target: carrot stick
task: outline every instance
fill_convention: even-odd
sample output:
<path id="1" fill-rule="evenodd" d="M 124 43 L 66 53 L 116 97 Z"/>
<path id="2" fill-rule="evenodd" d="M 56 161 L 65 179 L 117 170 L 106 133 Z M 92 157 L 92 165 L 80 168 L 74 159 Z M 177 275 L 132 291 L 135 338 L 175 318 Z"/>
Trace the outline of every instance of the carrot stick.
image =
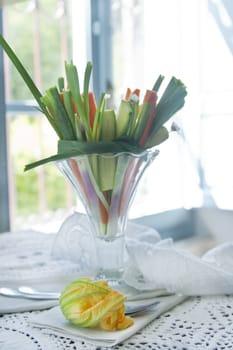
<path id="1" fill-rule="evenodd" d="M 136 128 L 134 135 L 136 141 L 142 146 L 144 146 L 146 142 L 154 117 L 155 113 L 155 109 L 157 98 L 157 94 L 156 92 L 151 90 L 147 90 L 145 95 L 144 98 L 142 108 L 139 114 L 139 116 Z"/>
<path id="2" fill-rule="evenodd" d="M 100 199 L 99 202 L 99 206 L 101 218 L 103 223 L 106 224 L 108 223 L 108 213 L 107 209 L 106 209 Z"/>
<path id="3" fill-rule="evenodd" d="M 72 100 L 72 107 L 75 114 L 78 114 L 78 111 L 75 103 L 73 99 Z"/>
<path id="4" fill-rule="evenodd" d="M 60 92 L 59 94 L 61 102 L 64 104 L 64 96 L 63 92 Z"/>
<path id="5" fill-rule="evenodd" d="M 154 117 L 156 108 L 155 107 L 151 109 L 148 120 L 143 132 L 139 141 L 139 144 L 143 147 L 146 143 L 150 130 L 151 126 L 153 122 Z"/>
<path id="6" fill-rule="evenodd" d="M 151 90 L 146 90 L 146 93 L 144 98 L 144 102 L 147 102 L 152 104 L 153 103 L 155 104 L 157 100 L 157 93 L 155 91 Z"/>
<path id="7" fill-rule="evenodd" d="M 72 105 L 73 111 L 76 115 L 78 112 L 74 101 L 72 98 Z M 63 104 L 64 104 L 64 96 L 63 92 L 61 92 L 59 93 L 60 97 L 60 98 Z"/>
<path id="8" fill-rule="evenodd" d="M 83 180 L 77 164 L 75 160 L 74 159 L 70 159 L 70 164 L 74 174 L 76 176 L 77 180 L 80 185 L 80 188 L 81 186 L 83 192 L 86 197 L 87 200 L 89 200 L 88 196 L 88 192 L 87 191 Z"/>
<path id="9" fill-rule="evenodd" d="M 140 93 L 140 89 L 135 89 L 132 94 L 137 95 L 139 98 Z"/>
<path id="10" fill-rule="evenodd" d="M 93 129 L 94 122 L 94 118 L 96 113 L 96 108 L 97 110 L 96 104 L 95 97 L 93 92 L 89 92 L 88 94 L 89 108 L 89 122 L 92 129 Z"/>
<path id="11" fill-rule="evenodd" d="M 122 190 L 120 194 L 120 198 L 118 212 L 119 216 L 123 216 L 124 212 L 125 212 L 125 208 L 127 208 L 128 202 L 128 195 L 130 192 L 132 188 L 132 178 L 134 181 L 134 178 L 131 173 L 132 173 L 132 170 L 135 174 L 135 168 L 134 170 L 136 159 L 131 159 L 133 160 L 130 160 L 125 173 L 122 186 Z"/>
<path id="12" fill-rule="evenodd" d="M 128 87 L 125 95 L 125 100 L 129 100 L 131 93 L 131 89 L 129 88 Z"/>
<path id="13" fill-rule="evenodd" d="M 152 107 L 146 124 L 140 139 L 139 142 L 139 144 L 143 147 L 146 143 L 150 130 L 155 115 L 156 107 L 156 102 L 158 97 L 156 92 L 155 91 L 147 90 L 144 100 L 146 102 L 147 102 L 152 105 Z"/>

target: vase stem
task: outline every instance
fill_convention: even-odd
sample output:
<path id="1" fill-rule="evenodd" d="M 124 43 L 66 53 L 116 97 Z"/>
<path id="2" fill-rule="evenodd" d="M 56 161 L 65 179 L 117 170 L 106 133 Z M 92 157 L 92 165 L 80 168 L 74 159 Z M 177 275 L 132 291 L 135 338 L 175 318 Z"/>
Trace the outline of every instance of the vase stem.
<path id="1" fill-rule="evenodd" d="M 96 243 L 96 249 L 98 268 L 98 272 L 96 278 L 101 279 L 108 280 L 112 285 L 121 281 L 124 269 L 124 261 L 125 241 L 125 237 L 123 233 L 122 235 L 111 238 L 111 237 L 107 238 L 95 237 Z"/>

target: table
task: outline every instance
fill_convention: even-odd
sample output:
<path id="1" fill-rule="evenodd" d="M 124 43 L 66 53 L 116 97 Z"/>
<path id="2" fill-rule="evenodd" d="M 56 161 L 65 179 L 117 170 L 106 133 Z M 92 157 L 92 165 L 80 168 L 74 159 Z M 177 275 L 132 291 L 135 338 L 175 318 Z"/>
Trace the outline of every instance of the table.
<path id="1" fill-rule="evenodd" d="M 207 349 L 233 349 L 233 296 L 213 296 L 209 297 L 192 297 L 160 317 L 122 344 L 114 347 L 114 349 L 135 349 L 139 350 L 150 349 L 174 349 L 178 350 Z M 55 260 L 51 258 L 51 250 L 53 246 L 55 235 L 30 232 L 0 234 L 0 282 L 7 279 L 12 280 L 19 280 L 36 274 L 37 278 L 62 273 L 74 272 L 79 270 L 77 266 L 69 262 Z M 0 350 L 7 350 L 21 349 L 26 350 L 72 350 L 97 349 L 97 347 L 83 341 L 79 341 L 66 337 L 51 334 L 47 331 L 33 328 L 27 323 L 28 316 L 41 311 L 33 311 L 0 315 Z"/>

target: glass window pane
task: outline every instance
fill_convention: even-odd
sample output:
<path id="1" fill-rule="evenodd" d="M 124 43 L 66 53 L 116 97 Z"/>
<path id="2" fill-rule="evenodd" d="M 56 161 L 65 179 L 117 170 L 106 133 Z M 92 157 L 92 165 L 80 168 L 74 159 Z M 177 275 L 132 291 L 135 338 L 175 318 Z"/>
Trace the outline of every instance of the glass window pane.
<path id="1" fill-rule="evenodd" d="M 203 116 L 202 121 L 202 147 L 201 149 L 203 164 L 205 171 L 207 184 L 209 189 L 213 194 L 215 200 L 218 207 L 226 209 L 233 209 L 233 186 L 232 182 L 233 176 L 232 157 L 233 141 L 232 136 L 233 124 L 232 115 L 218 115 Z"/>
<path id="2" fill-rule="evenodd" d="M 64 61 L 70 59 L 72 54 L 71 27 L 71 1 L 47 0 L 35 0 L 33 1 L 26 1 L 10 6 L 4 7 L 4 34 L 7 39 L 19 57 L 37 85 L 42 91 L 56 83 L 58 77 L 63 73 L 64 67 Z M 18 100 L 32 99 L 31 94 L 12 64 L 6 61 L 7 71 L 7 101 Z"/>
<path id="3" fill-rule="evenodd" d="M 180 79 L 186 84 L 188 91 L 185 107 L 178 113 L 175 119 L 183 128 L 185 139 L 175 137 L 171 137 L 169 141 L 159 146 L 161 153 L 150 169 L 138 198 L 143 198 L 143 193 L 149 192 L 145 198 L 144 205 L 132 208 L 131 215 L 134 215 L 133 210 L 137 211 L 137 216 L 140 212 L 155 212 L 181 206 L 188 207 L 211 204 L 210 195 L 215 203 L 222 208 L 233 209 L 231 189 L 232 189 L 230 165 L 230 157 L 221 156 L 221 161 L 216 161 L 216 154 L 229 154 L 231 148 L 229 130 L 231 130 L 231 121 L 233 114 L 233 105 L 231 97 L 233 93 L 233 56 L 232 31 L 233 19 L 229 8 L 220 0 L 211 1 L 203 0 L 194 1 L 150 0 L 112 0 L 113 52 L 113 75 L 114 99 L 116 107 L 128 86 L 132 89 L 141 88 L 143 94 L 147 88 L 151 89 L 158 75 L 163 74 L 168 80 L 173 75 Z"/>
<path id="4" fill-rule="evenodd" d="M 47 231 L 55 231 L 59 228 L 60 224 L 69 211 L 76 206 L 76 199 L 69 185 L 53 164 L 39 167 L 24 173 L 24 166 L 28 163 L 47 157 L 56 153 L 57 143 L 57 137 L 45 117 L 32 106 L 32 113 L 28 112 L 30 105 L 35 103 L 29 90 L 11 62 L 5 58 L 6 96 L 9 110 L 19 108 L 21 112 L 8 112 L 7 117 L 9 168 L 11 228 L 15 230 L 23 228 L 32 227 Z M 72 20 L 71 11 L 72 1 L 54 0 L 34 0 L 21 2 L 13 5 L 4 7 L 4 35 L 43 94 L 45 89 L 55 85 L 58 77 L 64 75 L 64 61 L 72 58 Z M 52 221 L 56 227 L 51 225 Z M 27 112 L 22 112 L 26 108 Z"/>
<path id="5" fill-rule="evenodd" d="M 62 220 L 67 214 L 76 204 L 76 199 L 70 186 L 65 180 L 53 163 L 25 172 L 24 168 L 26 164 L 45 158 L 56 153 L 56 141 L 57 137 L 45 118 L 40 115 L 8 115 L 7 118 L 10 138 L 9 143 L 9 153 L 12 155 L 9 158 L 9 175 L 11 188 L 10 195 L 12 225 L 12 229 L 31 227 L 42 226 L 42 223 L 47 224 L 51 221 Z"/>

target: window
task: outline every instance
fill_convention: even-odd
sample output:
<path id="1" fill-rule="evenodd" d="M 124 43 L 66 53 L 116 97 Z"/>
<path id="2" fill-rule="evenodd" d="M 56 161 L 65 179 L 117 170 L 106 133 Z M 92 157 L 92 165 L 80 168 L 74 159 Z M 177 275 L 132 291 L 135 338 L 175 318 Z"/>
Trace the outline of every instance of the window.
<path id="1" fill-rule="evenodd" d="M 186 84 L 188 91 L 185 108 L 175 117 L 184 130 L 185 142 L 173 135 L 169 141 L 160 146 L 161 154 L 155 161 L 144 183 L 145 189 L 145 195 L 143 203 L 144 214 L 152 214 L 156 212 L 183 206 L 187 208 L 203 205 L 210 206 L 215 205 L 225 209 L 233 209 L 233 194 L 231 156 L 231 151 L 233 143 L 231 135 L 233 110 L 232 94 L 233 90 L 233 7 L 231 2 L 216 0 L 200 0 L 196 1 L 170 0 L 157 1 L 151 0 L 113 0 L 112 5 L 112 14 L 113 36 L 112 41 L 113 55 L 113 86 L 115 90 L 114 99 L 119 98 L 119 92 L 123 95 L 128 85 L 133 88 L 137 87 L 150 88 L 158 75 L 162 74 L 169 78 L 172 74 L 179 78 Z M 141 198 L 141 192 L 138 198 L 138 214 L 142 214 Z"/>
<path id="2" fill-rule="evenodd" d="M 142 92 L 151 87 L 159 74 L 165 75 L 168 79 L 173 75 L 184 81 L 188 89 L 185 108 L 177 115 L 176 120 L 181 124 L 185 138 L 179 137 L 173 133 L 168 141 L 160 146 L 161 153 L 145 176 L 130 213 L 131 217 L 150 214 L 179 207 L 189 207 L 205 205 L 215 205 L 225 209 L 233 209 L 233 195 L 231 158 L 232 140 L 231 136 L 233 108 L 232 98 L 233 88 L 233 65 L 232 4 L 222 0 L 126 0 L 27 0 L 4 8 L 3 13 L 4 34 L 28 69 L 41 89 L 52 86 L 63 71 L 63 61 L 72 57 L 82 73 L 87 58 L 94 62 L 93 88 L 98 96 L 103 91 L 111 92 L 112 98 L 111 103 L 117 108 L 120 99 L 128 86 L 133 88 L 140 87 Z M 37 217 L 43 223 L 56 220 L 60 223 L 63 219 L 76 204 L 73 192 L 55 168 L 48 166 L 23 174 L 23 167 L 26 163 L 55 152 L 55 136 L 47 122 L 34 107 L 29 92 L 9 61 L 5 59 L 5 93 L 7 108 L 9 190 L 12 229 L 24 228 L 25 224 L 39 228 Z"/>
<path id="3" fill-rule="evenodd" d="M 56 152 L 56 135 L 50 127 L 44 117 L 36 108 L 29 90 L 26 86 L 10 61 L 5 59 L 5 93 L 7 108 L 6 119 L 8 138 L 8 171 L 10 211 L 11 225 L 12 230 L 29 226 L 39 224 L 38 217 L 42 218 L 41 223 L 50 222 L 64 213 L 76 204 L 73 192 L 55 167 L 41 167 L 27 173 L 23 172 L 25 164 L 34 160 L 48 156 Z M 71 1 L 43 0 L 25 1 L 4 7 L 3 15 L 4 35 L 17 53 L 41 91 L 55 84 L 57 79 L 63 72 L 64 61 L 72 58 L 72 38 Z"/>

